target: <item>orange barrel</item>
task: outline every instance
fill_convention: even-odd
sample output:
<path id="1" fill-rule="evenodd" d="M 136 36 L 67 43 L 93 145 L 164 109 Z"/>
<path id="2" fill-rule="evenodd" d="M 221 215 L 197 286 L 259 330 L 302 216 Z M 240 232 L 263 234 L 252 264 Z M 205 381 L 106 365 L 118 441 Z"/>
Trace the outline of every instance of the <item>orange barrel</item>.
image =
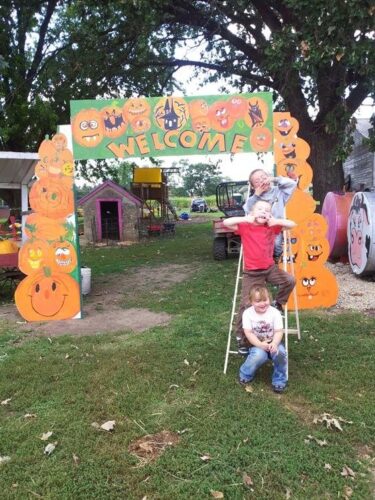
<path id="1" fill-rule="evenodd" d="M 355 194 L 350 207 L 347 224 L 348 246 L 348 255 L 350 264 L 353 272 L 360 276 L 375 274 L 375 192 L 360 192 Z"/>
<path id="2" fill-rule="evenodd" d="M 324 200 L 322 208 L 322 214 L 325 218 L 328 224 L 328 230 L 327 237 L 330 248 L 329 259 L 335 259 L 346 256 L 347 256 L 348 247 L 347 232 L 347 223 L 350 206 L 354 193 L 350 193 L 328 192 Z"/>

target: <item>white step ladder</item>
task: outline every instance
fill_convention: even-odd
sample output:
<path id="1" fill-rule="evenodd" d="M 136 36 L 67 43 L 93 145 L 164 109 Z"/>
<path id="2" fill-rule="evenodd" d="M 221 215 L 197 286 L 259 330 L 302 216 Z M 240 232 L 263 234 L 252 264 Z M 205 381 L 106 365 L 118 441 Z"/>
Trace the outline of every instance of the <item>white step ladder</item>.
<path id="1" fill-rule="evenodd" d="M 229 360 L 229 355 L 232 354 L 239 355 L 237 350 L 231 350 L 231 343 L 233 335 L 234 320 L 239 309 L 239 298 L 242 295 L 238 293 L 239 284 L 242 279 L 242 272 L 243 250 L 242 245 L 241 245 L 237 269 L 235 286 L 232 304 L 231 315 L 229 325 L 227 344 L 224 365 L 223 373 L 226 374 Z M 296 334 L 299 341 L 301 338 L 298 305 L 296 287 L 294 287 L 293 291 L 294 309 L 293 313 L 295 314 L 296 328 L 289 328 L 288 311 L 288 307 L 286 303 L 283 316 L 284 320 L 284 340 L 286 352 L 288 356 L 288 336 L 291 334 Z M 284 235 L 283 268 L 286 272 L 287 268 L 288 260 L 288 256 L 291 270 L 291 274 L 295 277 L 295 270 L 292 251 L 291 253 L 290 232 L 286 230 L 282 231 Z"/>

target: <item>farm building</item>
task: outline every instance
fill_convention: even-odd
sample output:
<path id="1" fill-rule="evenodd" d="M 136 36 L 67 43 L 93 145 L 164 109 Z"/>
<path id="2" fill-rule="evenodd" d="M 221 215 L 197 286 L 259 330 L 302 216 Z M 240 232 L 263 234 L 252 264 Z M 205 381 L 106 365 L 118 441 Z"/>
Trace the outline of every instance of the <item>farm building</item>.
<path id="1" fill-rule="evenodd" d="M 372 190 L 375 186 L 375 152 L 370 152 L 367 145 L 363 143 L 365 138 L 369 138 L 369 131 L 371 125 L 368 119 L 358 119 L 356 129 L 353 133 L 354 144 L 352 152 L 344 163 L 344 173 L 347 184 L 350 190 L 357 191 Z"/>
<path id="2" fill-rule="evenodd" d="M 88 243 L 94 243 L 103 241 L 120 242 L 134 242 L 139 240 L 139 222 L 141 215 L 142 202 L 139 198 L 111 180 L 107 180 L 95 188 L 89 193 L 79 200 L 78 207 L 82 207 L 84 216 L 84 240 Z"/>

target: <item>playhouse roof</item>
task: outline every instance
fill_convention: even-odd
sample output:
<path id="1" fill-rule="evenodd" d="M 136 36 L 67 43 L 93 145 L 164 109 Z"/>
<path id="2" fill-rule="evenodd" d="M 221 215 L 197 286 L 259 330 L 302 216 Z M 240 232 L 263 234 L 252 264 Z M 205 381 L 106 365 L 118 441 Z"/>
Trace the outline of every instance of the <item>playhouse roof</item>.
<path id="1" fill-rule="evenodd" d="M 141 206 L 142 202 L 138 197 L 131 193 L 127 190 L 116 183 L 110 180 L 106 180 L 101 184 L 93 189 L 92 191 L 81 198 L 78 202 L 78 206 L 82 206 L 92 199 L 105 189 L 110 188 L 116 192 L 122 197 L 124 197 L 135 204 Z"/>

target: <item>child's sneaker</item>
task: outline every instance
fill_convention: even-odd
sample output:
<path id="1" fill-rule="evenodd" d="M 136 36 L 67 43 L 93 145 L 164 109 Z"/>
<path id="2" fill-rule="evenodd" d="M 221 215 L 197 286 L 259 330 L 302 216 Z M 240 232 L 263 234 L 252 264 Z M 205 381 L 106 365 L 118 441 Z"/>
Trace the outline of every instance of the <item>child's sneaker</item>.
<path id="1" fill-rule="evenodd" d="M 248 344 L 246 339 L 238 336 L 239 337 L 236 337 L 237 344 L 237 348 L 238 354 L 242 355 L 243 356 L 247 356 L 249 352 L 249 344 Z"/>
<path id="2" fill-rule="evenodd" d="M 251 381 L 247 381 L 242 379 L 239 377 L 238 379 L 238 383 L 243 386 L 245 386 L 249 384 L 250 384 Z"/>
<path id="3" fill-rule="evenodd" d="M 285 386 L 273 385 L 272 388 L 275 393 L 280 394 L 284 392 L 286 388 Z"/>
<path id="4" fill-rule="evenodd" d="M 248 347 L 240 346 L 239 346 L 237 351 L 239 355 L 246 356 L 249 354 L 249 349 Z"/>

